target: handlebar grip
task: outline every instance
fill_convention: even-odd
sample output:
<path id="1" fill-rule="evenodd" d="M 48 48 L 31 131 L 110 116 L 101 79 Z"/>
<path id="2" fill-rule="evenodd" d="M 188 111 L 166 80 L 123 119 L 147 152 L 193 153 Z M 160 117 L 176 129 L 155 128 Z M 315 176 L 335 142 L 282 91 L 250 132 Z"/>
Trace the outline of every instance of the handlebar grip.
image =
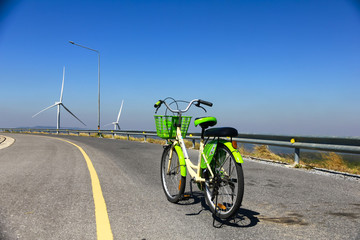
<path id="1" fill-rule="evenodd" d="M 160 100 L 158 101 L 154 104 L 154 108 L 159 108 L 163 102 L 164 101 Z"/>
<path id="2" fill-rule="evenodd" d="M 213 103 L 199 99 L 198 103 L 199 102 L 201 104 L 208 105 L 206 106 L 212 107 L 213 105 Z"/>

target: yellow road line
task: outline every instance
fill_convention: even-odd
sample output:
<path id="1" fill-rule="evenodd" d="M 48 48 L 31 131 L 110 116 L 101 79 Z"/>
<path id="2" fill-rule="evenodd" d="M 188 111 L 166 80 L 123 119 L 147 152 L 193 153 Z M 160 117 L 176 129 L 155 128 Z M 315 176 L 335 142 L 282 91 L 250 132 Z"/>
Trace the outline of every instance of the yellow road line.
<path id="1" fill-rule="evenodd" d="M 94 167 L 90 159 L 84 150 L 79 146 L 69 141 L 59 138 L 55 138 L 57 139 L 71 144 L 78 148 L 83 155 L 86 161 L 90 175 L 92 184 L 93 196 L 95 208 L 96 225 L 97 231 L 97 240 L 112 240 L 113 236 L 108 215 L 106 204 L 102 192 L 99 179 Z"/>

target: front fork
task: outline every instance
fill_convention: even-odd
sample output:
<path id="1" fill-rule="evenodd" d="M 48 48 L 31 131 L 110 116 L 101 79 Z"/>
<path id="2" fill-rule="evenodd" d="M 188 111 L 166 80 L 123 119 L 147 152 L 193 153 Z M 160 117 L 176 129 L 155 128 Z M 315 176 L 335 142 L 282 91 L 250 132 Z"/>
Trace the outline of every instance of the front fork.
<path id="1" fill-rule="evenodd" d="M 169 159 L 167 169 L 166 174 L 169 175 L 170 171 L 171 164 L 173 152 L 174 148 L 172 147 L 170 147 L 169 155 Z"/>

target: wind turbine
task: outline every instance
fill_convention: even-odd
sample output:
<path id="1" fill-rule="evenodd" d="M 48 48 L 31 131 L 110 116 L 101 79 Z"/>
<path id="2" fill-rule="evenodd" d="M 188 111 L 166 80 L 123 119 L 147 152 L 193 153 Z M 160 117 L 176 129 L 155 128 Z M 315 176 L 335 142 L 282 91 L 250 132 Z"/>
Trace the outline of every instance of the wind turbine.
<path id="1" fill-rule="evenodd" d="M 85 124 L 77 117 L 67 108 L 65 106 L 62 102 L 63 96 L 64 83 L 65 71 L 65 66 L 63 69 L 63 77 L 61 91 L 60 98 L 59 102 L 54 102 L 56 103 L 42 110 L 36 114 L 32 116 L 33 118 L 42 112 L 43 112 L 53 107 L 57 106 L 57 130 L 60 129 L 60 106 L 61 106 L 67 111 L 74 117 L 84 125 L 86 126 L 86 124 Z"/>
<path id="2" fill-rule="evenodd" d="M 120 130 L 119 121 L 121 114 L 124 100 L 123 99 L 121 105 L 118 115 L 117 120 L 118 121 L 114 122 L 104 125 L 107 126 L 113 124 L 114 126 L 114 130 Z"/>

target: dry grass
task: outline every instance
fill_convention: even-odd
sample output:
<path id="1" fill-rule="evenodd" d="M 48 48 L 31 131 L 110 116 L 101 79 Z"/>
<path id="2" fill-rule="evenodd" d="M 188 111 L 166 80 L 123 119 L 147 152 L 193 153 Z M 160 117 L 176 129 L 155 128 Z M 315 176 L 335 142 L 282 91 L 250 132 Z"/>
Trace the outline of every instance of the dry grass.
<path id="1" fill-rule="evenodd" d="M 111 139 L 114 138 L 112 134 L 102 134 L 102 137 L 105 138 Z"/>
<path id="2" fill-rule="evenodd" d="M 123 140 L 127 140 L 128 139 L 127 136 L 116 135 L 115 134 L 114 139 Z"/>
<path id="3" fill-rule="evenodd" d="M 306 162 L 301 161 L 301 163 L 305 165 L 313 168 L 314 167 L 322 168 L 332 170 L 354 174 L 360 174 L 360 164 L 353 163 L 353 164 L 346 161 L 342 158 L 342 156 L 333 152 L 329 152 L 327 153 L 322 153 L 319 155 L 321 156 L 316 159 L 312 161 L 307 160 Z"/>
<path id="4" fill-rule="evenodd" d="M 89 135 L 90 134 L 84 133 L 80 133 L 79 136 L 88 137 Z"/>
<path id="5" fill-rule="evenodd" d="M 269 159 L 279 161 L 282 159 L 281 157 L 277 155 L 270 151 L 267 145 L 258 145 L 254 147 L 254 149 L 253 153 L 254 157 Z"/>
<path id="6" fill-rule="evenodd" d="M 45 132 L 41 132 L 41 134 L 50 135 L 52 133 Z"/>
<path id="7" fill-rule="evenodd" d="M 238 149 L 241 155 L 249 157 L 253 157 L 258 158 L 271 160 L 280 162 L 289 163 L 289 164 L 293 162 L 293 160 L 289 158 L 285 157 L 282 157 L 272 152 L 267 145 L 255 145 L 252 151 L 246 149 L 243 144 L 242 144 L 240 148 Z"/>
<path id="8" fill-rule="evenodd" d="M 165 145 L 166 144 L 166 140 L 162 139 L 157 139 L 149 138 L 148 137 L 147 142 L 157 144 Z"/>
<path id="9" fill-rule="evenodd" d="M 300 157 L 300 164 L 295 167 L 303 167 L 309 169 L 316 167 L 321 168 L 354 174 L 360 174 L 360 164 L 351 164 L 343 159 L 340 155 L 333 152 L 324 153 L 318 154 L 314 158 L 310 159 L 305 159 L 301 160 L 301 154 Z M 243 144 L 239 149 L 240 153 L 245 156 L 253 157 L 272 160 L 274 161 L 278 161 L 287 163 L 292 164 L 294 163 L 294 159 L 288 155 L 286 156 L 280 156 L 270 151 L 267 145 L 256 145 L 252 151 L 246 150 Z"/>
<path id="10" fill-rule="evenodd" d="M 241 144 L 241 145 L 238 149 L 241 155 L 244 156 L 251 156 L 252 152 L 247 150 L 244 145 L 245 144 Z"/>
<path id="11" fill-rule="evenodd" d="M 346 165 L 342 157 L 339 155 L 333 152 L 328 152 L 330 153 L 322 153 L 322 159 L 326 160 L 325 161 L 325 167 L 326 167 L 330 169 L 341 171 L 346 171 L 347 169 Z"/>
<path id="12" fill-rule="evenodd" d="M 192 148 L 193 146 L 193 142 L 188 140 L 184 140 L 184 141 L 186 148 Z"/>
<path id="13" fill-rule="evenodd" d="M 306 159 L 300 155 L 300 165 L 297 167 L 304 167 L 310 169 L 316 167 L 321 168 L 354 174 L 360 175 L 360 163 L 350 163 L 344 160 L 340 155 L 332 152 L 318 154 L 315 158 Z M 293 156 L 281 154 L 282 156 L 277 155 L 270 150 L 268 146 L 264 145 L 255 145 L 252 151 L 245 148 L 243 143 L 238 149 L 242 156 L 259 158 L 283 162 L 291 164 L 294 163 Z M 144 138 L 129 137 L 120 135 L 104 134 L 103 133 L 102 137 L 107 138 L 112 138 L 122 140 L 127 140 L 140 142 L 144 142 Z M 147 138 L 145 142 L 156 144 L 166 145 L 166 140 L 162 139 Z M 85 133 L 75 134 L 60 133 L 59 135 L 64 135 L 94 137 L 99 137 L 99 133 L 94 133 L 90 134 Z M 187 148 L 193 148 L 193 142 L 185 139 L 185 144 Z M 53 133 L 39 132 L 26 132 L 26 131 L 22 133 L 47 134 L 51 134 Z M 199 149 L 199 143 L 196 141 L 194 149 Z"/>

